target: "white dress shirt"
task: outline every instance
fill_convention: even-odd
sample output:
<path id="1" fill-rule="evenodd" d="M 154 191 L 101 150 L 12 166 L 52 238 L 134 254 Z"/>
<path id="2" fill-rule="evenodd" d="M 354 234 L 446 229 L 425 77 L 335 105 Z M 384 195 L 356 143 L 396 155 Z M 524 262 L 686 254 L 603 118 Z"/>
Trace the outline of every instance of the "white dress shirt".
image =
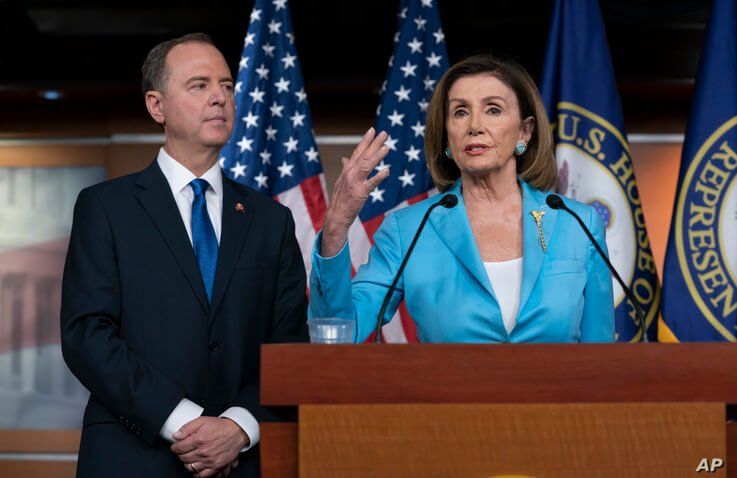
<path id="1" fill-rule="evenodd" d="M 503 322 L 506 330 L 508 334 L 512 331 L 516 324 L 519 309 L 523 263 L 522 257 L 510 260 L 498 262 L 484 262 L 484 266 L 488 275 L 493 290 L 501 309 Z"/>
<path id="2" fill-rule="evenodd" d="M 170 187 L 191 244 L 192 242 L 192 233 L 191 218 L 194 193 L 190 185 L 191 181 L 197 178 L 192 172 L 169 155 L 162 147 L 157 158 L 157 162 L 165 177 Z M 222 223 L 223 183 L 222 174 L 217 162 L 200 177 L 210 183 L 205 195 L 208 214 L 212 223 L 218 243 L 220 242 Z M 161 437 L 172 443 L 174 442 L 172 435 L 187 423 L 201 415 L 205 409 L 184 397 L 168 417 L 160 431 Z M 249 445 L 240 451 L 245 451 L 254 446 L 260 441 L 260 429 L 257 421 L 250 412 L 241 407 L 231 407 L 222 413 L 220 417 L 229 418 L 239 425 L 248 436 L 250 440 Z"/>

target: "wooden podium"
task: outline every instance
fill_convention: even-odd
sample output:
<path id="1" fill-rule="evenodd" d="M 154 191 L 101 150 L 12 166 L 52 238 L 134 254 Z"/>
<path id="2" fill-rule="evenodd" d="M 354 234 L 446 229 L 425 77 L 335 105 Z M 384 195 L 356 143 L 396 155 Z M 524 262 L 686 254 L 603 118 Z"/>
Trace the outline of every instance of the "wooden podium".
<path id="1" fill-rule="evenodd" d="M 382 344 L 340 345 L 285 344 L 263 346 L 261 354 L 261 402 L 265 405 L 298 405 L 299 424 L 262 424 L 261 450 L 263 477 L 538 477 L 628 477 L 737 476 L 737 430 L 727 419 L 729 406 L 737 403 L 737 345 L 722 343 L 683 344 L 552 344 L 478 345 L 448 344 L 394 345 Z M 705 460 L 714 472 L 696 472 Z"/>

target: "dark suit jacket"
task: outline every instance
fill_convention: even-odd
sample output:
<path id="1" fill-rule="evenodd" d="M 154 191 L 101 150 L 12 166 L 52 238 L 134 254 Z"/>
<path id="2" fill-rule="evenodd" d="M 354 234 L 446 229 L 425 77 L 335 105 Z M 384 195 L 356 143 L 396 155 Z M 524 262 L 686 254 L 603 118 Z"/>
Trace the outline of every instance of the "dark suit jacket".
<path id="1" fill-rule="evenodd" d="M 95 477 L 191 476 L 159 436 L 160 427 L 184 396 L 205 408 L 204 415 L 217 416 L 232 405 L 247 408 L 259 422 L 282 419 L 284 410 L 267 409 L 259 405 L 259 350 L 262 343 L 306 340 L 306 281 L 304 265 L 294 234 L 294 225 L 290 210 L 244 186 L 224 178 L 222 230 L 212 304 L 208 302 L 194 252 L 165 177 L 155 161 L 145 171 L 86 188 L 78 196 L 63 282 L 61 322 L 62 348 L 66 364 L 92 394 L 85 412 L 77 475 Z M 240 456 L 236 476 L 258 476 L 258 446 Z M 240 212 L 235 207 L 239 202 L 246 208 Z"/>

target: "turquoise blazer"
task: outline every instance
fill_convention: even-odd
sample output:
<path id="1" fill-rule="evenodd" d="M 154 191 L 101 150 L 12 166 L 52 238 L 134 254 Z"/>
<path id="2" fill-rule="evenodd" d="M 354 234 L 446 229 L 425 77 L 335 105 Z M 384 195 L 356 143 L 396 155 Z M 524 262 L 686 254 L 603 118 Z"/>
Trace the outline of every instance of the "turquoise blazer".
<path id="1" fill-rule="evenodd" d="M 451 210 L 439 206 L 432 212 L 401 277 L 383 320 L 388 323 L 403 298 L 416 325 L 419 341 L 424 342 L 474 342 L 478 343 L 525 342 L 612 342 L 614 338 L 614 316 L 612 282 L 610 272 L 574 218 L 564 211 L 555 211 L 545 204 L 547 193 L 536 189 L 520 179 L 522 193 L 523 267 L 519 313 L 516 325 L 509 335 L 504 327 L 500 308 L 484 266 L 472 232 L 463 199 L 460 179 L 447 193 L 455 194 L 460 202 Z M 317 237 L 312 255 L 310 317 L 340 317 L 356 320 L 355 342 L 364 342 L 374 330 L 376 318 L 388 288 L 426 211 L 441 196 L 434 196 L 416 204 L 388 214 L 375 235 L 368 261 L 351 280 L 350 252 L 347 245 L 333 258 L 319 256 L 321 233 Z M 566 204 L 582 218 L 600 245 L 606 251 L 604 223 L 592 207 L 563 197 Z M 541 222 L 547 253 L 543 249 L 534 217 L 529 213 L 534 210 L 544 212 Z"/>

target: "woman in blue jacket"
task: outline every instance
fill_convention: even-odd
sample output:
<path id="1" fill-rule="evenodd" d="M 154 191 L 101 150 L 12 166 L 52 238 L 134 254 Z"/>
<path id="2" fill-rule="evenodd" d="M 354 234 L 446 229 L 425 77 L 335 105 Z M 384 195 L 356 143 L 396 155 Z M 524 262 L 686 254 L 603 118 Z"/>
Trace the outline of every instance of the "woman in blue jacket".
<path id="1" fill-rule="evenodd" d="M 439 207 L 430 213 L 430 218 L 397 285 L 383 319 L 389 321 L 403 298 L 415 322 L 420 342 L 611 342 L 615 336 L 612 283 L 608 269 L 574 219 L 567 213 L 548 208 L 545 198 L 556 184 L 556 169 L 550 125 L 535 84 L 522 66 L 478 54 L 451 67 L 438 83 L 428 110 L 424 148 L 429 169 L 440 193 L 457 195 L 458 205 L 452 208 Z M 436 196 L 388 215 L 375 235 L 369 258 L 352 280 L 347 233 L 371 191 L 390 174 L 385 168 L 369 179 L 369 175 L 387 153 L 386 134 L 368 130 L 350 158 L 345 160 L 322 230 L 316 239 L 310 283 L 311 287 L 310 317 L 341 317 L 356 320 L 356 342 L 364 341 L 373 331 L 381 304 L 426 210 L 441 197 Z M 564 202 L 583 219 L 602 248 L 606 249 L 604 224 L 593 208 L 565 197 Z"/>

